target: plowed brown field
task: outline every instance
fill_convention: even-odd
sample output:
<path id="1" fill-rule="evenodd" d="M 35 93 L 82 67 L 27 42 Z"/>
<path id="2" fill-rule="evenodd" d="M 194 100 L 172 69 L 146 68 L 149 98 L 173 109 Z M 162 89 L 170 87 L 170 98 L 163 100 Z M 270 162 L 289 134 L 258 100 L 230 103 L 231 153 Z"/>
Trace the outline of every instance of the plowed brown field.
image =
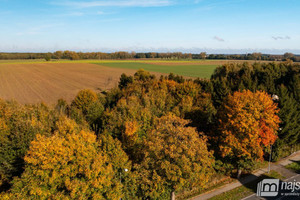
<path id="1" fill-rule="evenodd" d="M 79 90 L 88 88 L 96 91 L 100 89 L 104 90 L 109 89 L 117 85 L 121 74 L 125 73 L 129 75 L 135 74 L 136 70 L 128 69 L 111 68 L 93 64 L 81 63 L 46 63 L 42 64 L 0 64 L 0 98 L 8 100 L 14 99 L 21 103 L 35 103 L 39 102 L 54 103 L 60 98 L 70 101 L 72 100 Z"/>

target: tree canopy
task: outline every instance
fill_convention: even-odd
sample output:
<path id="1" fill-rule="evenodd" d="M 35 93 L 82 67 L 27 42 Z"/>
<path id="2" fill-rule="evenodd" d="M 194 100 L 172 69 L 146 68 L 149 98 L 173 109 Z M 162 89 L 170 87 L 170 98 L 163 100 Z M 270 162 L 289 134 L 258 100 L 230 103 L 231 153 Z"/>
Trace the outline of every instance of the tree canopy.
<path id="1" fill-rule="evenodd" d="M 246 169 L 250 169 L 253 163 L 263 159 L 264 150 L 274 143 L 277 137 L 277 131 L 279 127 L 280 119 L 276 114 L 279 112 L 276 105 L 267 93 L 258 91 L 254 93 L 248 90 L 241 92 L 235 92 L 227 97 L 218 113 L 219 125 L 219 129 L 220 136 L 215 140 L 219 140 L 219 146 L 222 157 L 228 157 L 230 161 L 239 168 Z"/>
<path id="2" fill-rule="evenodd" d="M 155 120 L 155 124 L 152 130 L 144 141 L 140 152 L 142 155 L 142 160 L 135 165 L 135 170 L 139 175 L 138 184 L 144 198 L 158 199 L 162 196 L 168 197 L 172 191 L 178 190 L 184 188 L 191 188 L 195 186 L 205 188 L 206 184 L 210 179 L 213 174 L 213 165 L 214 161 L 212 153 L 208 151 L 206 142 L 207 140 L 203 134 L 199 134 L 193 127 L 186 127 L 188 121 L 181 119 L 173 114 L 169 114 Z"/>
<path id="3" fill-rule="evenodd" d="M 273 148 L 273 158 L 279 159 L 299 147 L 300 114 L 300 66 L 288 60 L 282 63 L 262 63 L 226 64 L 217 68 L 210 80 L 198 79 L 194 80 L 171 74 L 158 78 L 144 70 L 139 70 L 132 76 L 122 74 L 118 86 L 110 90 L 97 93 L 90 89 L 80 90 L 71 103 L 60 98 L 55 106 L 48 106 L 44 104 L 22 105 L 16 102 L 0 100 L 0 179 L 1 199 L 126 199 L 130 200 L 147 199 L 169 199 L 172 191 L 178 193 L 192 188 L 201 191 L 220 174 L 231 174 L 235 172 L 231 164 L 240 169 L 252 170 L 254 165 L 269 155 L 270 144 Z M 64 59 L 68 52 L 56 52 L 57 58 Z M 147 54 L 133 54 L 148 57 L 160 56 L 154 53 Z M 115 57 L 127 58 L 127 53 L 119 52 Z M 258 59 L 264 59 L 264 55 L 258 54 L 251 55 Z M 185 56 L 179 53 L 168 56 Z"/>
<path id="4" fill-rule="evenodd" d="M 121 191 L 121 185 L 117 175 L 116 169 L 110 161 L 110 156 L 106 150 L 102 151 L 100 143 L 97 139 L 95 134 L 87 131 L 77 129 L 73 126 L 75 123 L 66 118 L 61 123 L 59 130 L 49 137 L 38 134 L 36 138 L 32 143 L 24 159 L 26 163 L 25 170 L 21 177 L 16 179 L 12 188 L 12 197 L 27 199 L 114 199 L 118 199 L 122 196 Z"/>

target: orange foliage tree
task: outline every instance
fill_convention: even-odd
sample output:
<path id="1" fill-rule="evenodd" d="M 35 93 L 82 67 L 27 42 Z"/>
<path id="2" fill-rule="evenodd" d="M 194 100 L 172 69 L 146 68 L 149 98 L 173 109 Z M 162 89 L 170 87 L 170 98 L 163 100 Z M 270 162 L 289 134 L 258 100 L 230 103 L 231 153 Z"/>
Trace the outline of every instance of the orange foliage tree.
<path id="1" fill-rule="evenodd" d="M 277 137 L 276 134 L 280 121 L 278 116 L 276 115 L 279 111 L 276 105 L 273 101 L 270 95 L 265 92 L 258 91 L 254 93 L 248 90 L 241 92 L 236 92 L 228 96 L 228 97 L 223 104 L 218 114 L 219 120 L 219 127 L 218 127 L 220 135 L 215 139 L 219 139 L 219 146 L 221 155 L 226 158 L 239 169 L 246 169 L 251 167 L 256 162 L 263 159 L 264 150 L 274 143 Z"/>

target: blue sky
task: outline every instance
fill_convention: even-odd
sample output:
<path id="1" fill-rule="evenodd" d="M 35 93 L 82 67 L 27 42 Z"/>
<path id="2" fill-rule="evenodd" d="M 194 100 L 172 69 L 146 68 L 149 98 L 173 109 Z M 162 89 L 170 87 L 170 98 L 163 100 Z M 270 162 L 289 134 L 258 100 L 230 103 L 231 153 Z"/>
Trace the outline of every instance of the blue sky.
<path id="1" fill-rule="evenodd" d="M 177 51 L 197 53 L 203 51 L 210 53 L 244 53 L 248 52 L 283 53 L 287 51 L 300 54 L 300 0 L 294 0 L 93 0 L 89 1 L 77 0 L 0 0 L 0 52 L 44 52 L 60 50 L 91 51 L 101 51 L 105 52 L 120 51 L 134 51 L 138 52 L 153 51 L 164 52 Z"/>

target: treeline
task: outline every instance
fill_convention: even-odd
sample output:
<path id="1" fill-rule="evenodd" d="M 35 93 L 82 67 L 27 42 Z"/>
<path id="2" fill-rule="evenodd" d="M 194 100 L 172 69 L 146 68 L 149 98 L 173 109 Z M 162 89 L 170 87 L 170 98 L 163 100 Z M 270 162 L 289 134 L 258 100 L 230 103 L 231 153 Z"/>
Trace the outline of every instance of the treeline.
<path id="1" fill-rule="evenodd" d="M 292 53 L 288 53 L 288 52 L 282 55 L 277 55 L 267 54 L 257 53 L 253 52 L 255 53 L 239 54 L 227 54 L 229 55 L 223 54 L 210 54 L 205 58 L 210 59 L 217 59 L 236 60 L 249 60 L 268 61 L 284 61 L 291 60 L 295 62 L 300 62 L 300 57 L 299 55 L 295 55 Z"/>
<path id="2" fill-rule="evenodd" d="M 273 145 L 273 161 L 299 148 L 300 136 L 300 66 L 289 61 L 284 63 L 254 64 L 228 64 L 216 69 L 210 80 L 197 79 L 192 81 L 172 74 L 158 78 L 143 70 L 137 71 L 133 77 L 122 74 L 118 87 L 97 94 L 90 90 L 81 90 L 70 104 L 61 98 L 53 108 L 44 104 L 30 105 L 21 105 L 16 102 L 0 101 L 0 159 L 1 199 L 169 199 L 172 194 L 195 188 L 205 189 L 217 174 L 230 174 L 245 171 L 251 171 L 255 165 L 270 154 L 270 145 Z"/>
<path id="3" fill-rule="evenodd" d="M 57 51 L 53 53 L 0 53 L 0 60 L 26 59 L 44 59 L 48 60 L 55 59 L 67 59 L 71 60 L 88 59 L 168 59 L 172 60 L 181 59 L 215 59 L 238 60 L 247 60 L 282 61 L 291 60 L 295 62 L 300 62 L 300 56 L 290 53 L 286 53 L 282 55 L 275 55 L 258 53 L 236 54 L 207 54 L 206 52 L 202 52 L 198 54 L 186 53 L 177 52 L 169 53 L 162 53 L 150 52 L 146 53 L 124 52 L 105 53 L 99 52 L 86 52 L 88 53 L 69 51 Z"/>

